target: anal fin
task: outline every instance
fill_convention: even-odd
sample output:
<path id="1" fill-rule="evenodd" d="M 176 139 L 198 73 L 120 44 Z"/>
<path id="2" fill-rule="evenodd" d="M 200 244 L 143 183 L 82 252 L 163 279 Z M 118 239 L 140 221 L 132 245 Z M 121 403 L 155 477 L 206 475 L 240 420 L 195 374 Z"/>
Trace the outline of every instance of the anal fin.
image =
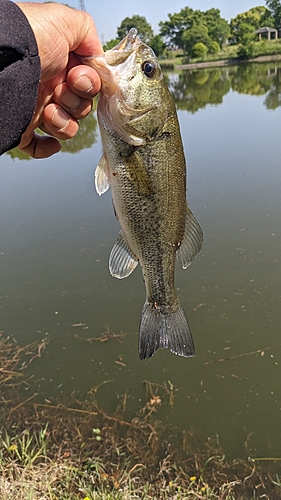
<path id="1" fill-rule="evenodd" d="M 130 275 L 138 264 L 138 260 L 136 258 L 132 253 L 121 232 L 120 232 L 116 242 L 112 249 L 109 259 L 109 269 L 112 276 L 122 279 Z"/>
<path id="2" fill-rule="evenodd" d="M 186 217 L 185 228 L 184 236 L 179 249 L 177 253 L 178 258 L 181 263 L 183 268 L 186 269 L 194 258 L 198 254 L 202 247 L 203 241 L 203 233 L 201 228 L 198 222 L 191 211 L 187 205 Z"/>

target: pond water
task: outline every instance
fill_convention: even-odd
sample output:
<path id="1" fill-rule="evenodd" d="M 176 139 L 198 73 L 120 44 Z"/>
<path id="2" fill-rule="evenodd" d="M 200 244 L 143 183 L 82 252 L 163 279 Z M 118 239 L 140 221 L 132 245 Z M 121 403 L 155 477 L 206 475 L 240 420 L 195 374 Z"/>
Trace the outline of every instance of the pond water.
<path id="1" fill-rule="evenodd" d="M 108 269 L 108 256 L 120 229 L 113 213 L 110 192 L 100 197 L 95 192 L 93 179 L 95 167 L 101 154 L 101 145 L 95 115 L 84 121 L 78 137 L 65 145 L 61 153 L 47 160 L 35 161 L 20 160 L 15 153 L 4 155 L 0 161 L 0 328 L 2 336 L 13 335 L 21 345 L 40 339 L 49 339 L 43 355 L 32 364 L 33 382 L 26 390 L 26 397 L 38 390 L 40 400 L 63 397 L 75 391 L 85 392 L 104 381 L 111 381 L 99 389 L 100 404 L 108 411 L 113 411 L 119 396 L 127 392 L 132 409 L 137 408 L 145 394 L 142 380 L 173 386 L 176 392 L 173 410 L 163 408 L 161 418 L 173 424 L 179 433 L 192 431 L 205 440 L 216 433 L 225 452 L 232 456 L 280 456 L 281 440 L 280 424 L 281 416 L 281 287 L 280 278 L 281 216 L 281 65 L 246 65 L 242 66 L 177 73 L 167 75 L 177 105 L 188 165 L 188 198 L 190 206 L 204 231 L 204 247 L 192 264 L 185 272 L 178 266 L 176 276 L 178 292 L 187 315 L 196 345 L 196 357 L 192 359 L 179 358 L 166 350 L 158 351 L 150 360 L 139 362 L 136 336 L 145 293 L 140 268 L 124 281 L 111 278 Z M 104 342 L 89 340 L 101 337 L 104 332 L 114 332 L 116 337 Z"/>

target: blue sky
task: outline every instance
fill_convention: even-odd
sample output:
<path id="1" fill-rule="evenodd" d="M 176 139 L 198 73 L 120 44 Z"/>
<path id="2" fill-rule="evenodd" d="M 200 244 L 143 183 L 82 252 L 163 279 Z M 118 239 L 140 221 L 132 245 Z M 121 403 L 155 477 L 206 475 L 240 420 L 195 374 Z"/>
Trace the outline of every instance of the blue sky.
<path id="1" fill-rule="evenodd" d="M 158 30 L 158 22 L 168 20 L 168 14 L 178 12 L 187 5 L 194 9 L 207 10 L 213 7 L 220 9 L 222 17 L 228 20 L 240 13 L 248 10 L 253 7 L 260 5 L 265 5 L 265 1 L 261 0 L 201 0 L 200 2 L 195 0 L 160 0 L 156 1 L 150 0 L 104 0 L 104 2 L 98 2 L 91 0 L 84 0 L 86 6 L 86 10 L 91 14 L 95 21 L 99 35 L 104 42 L 116 37 L 117 28 L 121 23 L 124 18 L 137 14 L 145 17 L 152 27 L 156 34 Z M 78 0 L 68 0 L 69 5 L 74 6 L 79 4 Z"/>
<path id="2" fill-rule="evenodd" d="M 160 0 L 156 1 L 150 0 L 106 0 L 102 1 L 92 0 L 84 0 L 87 12 L 91 14 L 95 21 L 99 35 L 103 43 L 111 39 L 116 37 L 117 28 L 121 23 L 123 19 L 137 14 L 145 17 L 152 27 L 156 34 L 158 31 L 158 22 L 168 20 L 168 14 L 178 12 L 187 5 L 194 9 L 207 10 L 213 7 L 220 9 L 222 17 L 228 20 L 235 16 L 239 13 L 244 12 L 255 6 L 261 5 L 265 6 L 265 0 L 201 0 L 200 2 L 195 0 Z M 79 8 L 79 0 L 66 0 L 63 2 L 73 7 Z"/>

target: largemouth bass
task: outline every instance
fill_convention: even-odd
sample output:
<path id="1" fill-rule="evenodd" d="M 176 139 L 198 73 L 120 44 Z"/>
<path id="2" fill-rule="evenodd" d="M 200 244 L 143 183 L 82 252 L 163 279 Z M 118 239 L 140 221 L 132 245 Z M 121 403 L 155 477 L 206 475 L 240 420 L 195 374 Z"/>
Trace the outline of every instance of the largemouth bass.
<path id="1" fill-rule="evenodd" d="M 175 105 L 168 89 L 153 51 L 139 39 L 136 29 L 132 28 L 127 35 L 117 46 L 102 55 L 82 60 L 97 71 L 101 78 L 102 84 L 97 111 L 104 153 L 96 170 L 95 181 L 97 192 L 101 195 L 111 186 L 114 209 L 121 228 L 119 236 L 110 254 L 109 267 L 112 276 L 122 279 L 129 276 L 140 262 L 146 289 L 147 296 L 142 312 L 139 331 L 139 359 L 149 358 L 159 347 L 168 348 L 174 353 L 185 357 L 194 356 L 195 349 L 189 326 L 175 289 L 174 279 L 176 255 L 185 269 L 202 247 L 203 237 L 201 228 L 187 205 L 186 196 L 186 164 Z"/>

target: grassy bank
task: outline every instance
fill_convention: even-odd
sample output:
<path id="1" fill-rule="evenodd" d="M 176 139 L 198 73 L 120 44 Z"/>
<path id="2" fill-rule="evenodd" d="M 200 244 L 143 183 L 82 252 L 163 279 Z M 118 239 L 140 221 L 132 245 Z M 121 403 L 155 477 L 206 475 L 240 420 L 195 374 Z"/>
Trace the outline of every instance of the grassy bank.
<path id="1" fill-rule="evenodd" d="M 213 63 L 219 61 L 233 60 L 242 61 L 237 56 L 238 45 L 229 45 L 224 47 L 221 51 L 216 54 L 207 54 L 205 58 L 185 58 L 181 52 L 173 53 L 169 53 L 173 55 L 166 59 L 160 61 L 162 69 L 174 69 L 183 65 L 187 68 L 191 65 L 203 63 Z M 264 40 L 254 43 L 254 50 L 253 59 L 265 56 L 274 59 L 277 55 L 281 55 L 281 39 L 268 41 Z"/>
<path id="2" fill-rule="evenodd" d="M 93 387 L 88 394 L 73 394 L 63 401 L 47 400 L 40 402 L 40 397 L 35 393 L 23 398 L 23 388 L 30 386 L 26 368 L 44 355 L 45 340 L 36 342 L 26 347 L 20 347 L 11 338 L 0 342 L 0 374 L 1 394 L 0 417 L 1 424 L 0 441 L 0 500 L 15 498 L 19 500 L 126 500 L 130 499 L 215 500 L 279 499 L 281 495 L 280 462 L 275 459 L 264 461 L 260 459 L 227 459 L 220 445 L 218 436 L 211 436 L 203 443 L 198 431 L 192 429 L 182 433 L 161 421 L 161 408 L 172 407 L 177 392 L 170 381 L 162 385 L 144 381 L 145 399 L 136 411 L 130 408 L 130 400 L 127 394 L 120 397 L 118 407 L 109 414 L 98 404 L 98 396 L 106 381 L 98 387 Z M 245 457 L 249 453 L 245 447 Z"/>

